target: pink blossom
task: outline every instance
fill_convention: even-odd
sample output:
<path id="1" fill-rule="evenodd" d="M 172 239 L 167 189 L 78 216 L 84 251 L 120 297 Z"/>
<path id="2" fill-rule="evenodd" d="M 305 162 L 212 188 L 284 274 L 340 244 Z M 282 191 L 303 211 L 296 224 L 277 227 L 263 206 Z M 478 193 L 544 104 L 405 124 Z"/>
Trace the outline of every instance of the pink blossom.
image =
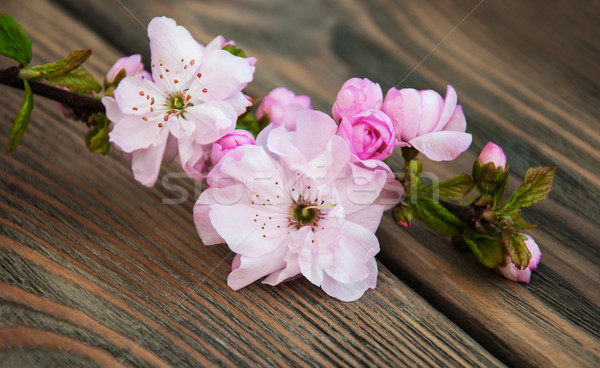
<path id="1" fill-rule="evenodd" d="M 498 168 L 506 169 L 507 158 L 501 147 L 497 145 L 492 142 L 488 142 L 487 144 L 481 152 L 478 157 L 479 163 L 483 166 L 490 162 L 494 163 L 494 165 Z"/>
<path id="2" fill-rule="evenodd" d="M 295 130 L 296 122 L 296 113 L 301 110 L 312 109 L 310 97 L 306 95 L 297 96 L 291 91 L 283 87 L 278 87 L 269 92 L 263 99 L 256 112 L 256 118 L 261 119 L 265 114 L 269 116 L 270 123 L 278 126 L 281 125 L 285 126 L 289 130 Z"/>
<path id="3" fill-rule="evenodd" d="M 412 146 L 433 161 L 444 161 L 453 160 L 470 146 L 472 139 L 471 134 L 465 132 L 466 128 L 466 120 L 461 106 L 457 104 L 457 96 L 455 91 L 449 84 L 445 101 L 436 91 L 428 90 L 402 89 L 390 88 L 383 103 L 383 111 L 390 116 L 396 125 L 398 144 L 402 146 Z"/>
<path id="4" fill-rule="evenodd" d="M 336 134 L 337 126 L 329 116 L 318 111 L 304 110 L 297 114 L 296 131 L 289 131 L 282 126 L 263 131 L 258 137 L 256 146 L 246 145 L 235 150 L 238 155 L 225 155 L 210 172 L 207 179 L 208 187 L 200 196 L 194 208 L 194 219 L 202 241 L 207 245 L 225 242 L 236 254 L 228 280 L 228 285 L 236 290 L 266 276 L 262 283 L 275 285 L 302 275 L 330 295 L 345 301 L 357 300 L 367 289 L 376 287 L 377 266 L 374 256 L 380 249 L 374 233 L 378 226 L 384 209 L 393 205 L 384 190 L 390 171 L 383 162 L 375 160 L 355 163 L 347 143 Z"/>
<path id="5" fill-rule="evenodd" d="M 152 79 L 151 74 L 144 70 L 144 67 L 141 61 L 141 55 L 135 53 L 134 55 L 123 57 L 117 60 L 117 62 L 111 67 L 106 76 L 109 83 L 113 83 L 114 80 L 121 70 L 124 69 L 125 71 L 125 76 L 132 76 L 137 77 L 143 79 Z"/>
<path id="6" fill-rule="evenodd" d="M 383 98 L 381 89 L 378 83 L 374 83 L 367 79 L 351 78 L 344 83 L 339 91 L 335 102 L 332 109 L 332 115 L 335 121 L 339 123 L 342 118 L 348 118 L 365 110 L 372 109 L 378 109 L 381 107 Z"/>
<path id="7" fill-rule="evenodd" d="M 109 136 L 112 143 L 131 156 L 133 174 L 137 181 L 151 187 L 156 181 L 163 158 L 169 156 L 165 154 L 169 137 L 173 136 L 177 143 L 176 147 L 181 165 L 191 177 L 198 175 L 205 148 L 235 128 L 237 116 L 246 110 L 251 103 L 241 91 L 253 77 L 255 59 L 251 58 L 241 58 L 221 49 L 224 39 L 219 35 L 205 47 L 196 42 L 185 28 L 177 25 L 174 20 L 164 17 L 153 18 L 148 27 L 152 60 L 152 80 L 127 77 L 122 80 L 114 92 L 114 98 L 106 97 L 102 99 L 107 111 L 107 116 L 114 124 Z"/>
<path id="8" fill-rule="evenodd" d="M 212 144 L 212 148 L 210 153 L 212 162 L 214 164 L 221 160 L 226 153 L 239 147 L 245 145 L 251 145 L 255 144 L 255 139 L 253 135 L 249 132 L 245 130 L 238 129 L 231 133 L 224 136 L 214 143 Z"/>
<path id="9" fill-rule="evenodd" d="M 353 153 L 361 160 L 372 159 L 382 160 L 387 158 L 392 154 L 396 140 L 396 129 L 394 124 L 388 116 L 380 110 L 374 109 L 369 109 L 347 118 L 342 119 L 339 127 L 338 134 L 347 141 Z"/>
<path id="10" fill-rule="evenodd" d="M 531 236 L 524 234 L 527 239 L 523 241 L 531 253 L 531 258 L 528 266 L 522 270 L 517 268 L 512 261 L 510 255 L 506 254 L 505 256 L 506 266 L 499 266 L 498 269 L 503 276 L 514 281 L 520 281 L 525 283 L 529 283 L 532 270 L 535 270 L 541 259 L 541 252 L 535 240 Z"/>

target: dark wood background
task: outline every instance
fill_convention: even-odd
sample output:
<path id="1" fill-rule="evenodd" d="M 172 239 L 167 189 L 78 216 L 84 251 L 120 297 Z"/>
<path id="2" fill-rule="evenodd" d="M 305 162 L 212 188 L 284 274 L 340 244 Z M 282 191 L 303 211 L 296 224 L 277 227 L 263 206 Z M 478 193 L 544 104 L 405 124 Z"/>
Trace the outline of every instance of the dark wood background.
<path id="1" fill-rule="evenodd" d="M 312 98 L 315 107 L 328 112 L 343 81 L 354 76 L 367 77 L 387 88 L 395 86 L 444 91 L 447 83 L 455 86 L 475 141 L 469 151 L 451 164 L 426 162 L 426 169 L 444 178 L 468 170 L 480 149 L 491 139 L 506 149 L 515 188 L 528 166 L 558 165 L 557 185 L 549 200 L 526 211 L 527 220 L 544 226 L 531 232 L 542 249 L 542 261 L 529 286 L 511 282 L 480 266 L 470 254 L 455 251 L 448 241 L 419 224 L 401 230 L 386 215 L 378 234 L 381 244 L 378 287 L 353 304 L 335 301 L 303 279 L 273 288 L 256 283 L 236 293 L 225 285 L 233 256 L 224 246 L 204 247 L 199 240 L 191 217 L 195 188 L 187 179 L 176 182 L 191 194 L 182 205 L 164 205 L 161 200 L 178 196 L 160 183 L 148 190 L 133 181 L 129 166 L 116 150 L 106 157 L 87 153 L 83 143 L 84 128 L 63 118 L 52 102 L 37 98 L 29 131 L 15 153 L 0 153 L 0 367 L 231 366 L 525 366 L 600 366 L 600 123 L 600 4 L 596 1 L 537 0 L 341 1 L 161 1 L 3 0 L 0 11 L 13 15 L 33 40 L 34 64 L 57 60 L 76 48 L 93 48 L 88 68 L 100 79 L 119 56 L 140 53 L 150 60 L 145 26 L 152 17 L 166 14 L 185 26 L 204 44 L 220 33 L 259 59 L 250 94 L 262 95 L 280 84 Z M 5 145 L 13 118 L 22 100 L 22 91 L 0 89 L 0 136 Z M 161 173 L 178 172 L 173 164 Z M 3 58 L 0 67 L 11 65 Z M 398 156 L 391 163 L 402 164 Z"/>

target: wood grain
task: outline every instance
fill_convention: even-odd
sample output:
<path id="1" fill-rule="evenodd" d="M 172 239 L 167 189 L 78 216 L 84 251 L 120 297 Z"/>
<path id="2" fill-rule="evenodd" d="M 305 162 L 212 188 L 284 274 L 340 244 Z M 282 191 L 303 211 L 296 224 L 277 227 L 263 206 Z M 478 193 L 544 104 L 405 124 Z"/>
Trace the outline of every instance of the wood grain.
<path id="1" fill-rule="evenodd" d="M 282 2 L 263 1 L 239 2 L 184 2 L 179 8 L 155 2 L 123 1 L 115 16 L 97 5 L 61 0 L 67 10 L 82 18 L 125 54 L 137 51 L 145 39 L 143 30 L 126 40 L 105 24 L 145 24 L 156 14 L 174 17 L 205 43 L 218 33 L 231 38 L 259 60 L 252 89 L 260 95 L 279 84 L 313 97 L 315 107 L 328 111 L 341 84 L 351 76 L 367 77 L 380 83 L 385 90 L 392 86 L 443 89 L 450 82 L 457 90 L 475 141 L 471 149 L 452 164 L 426 162 L 426 169 L 445 179 L 458 172 L 469 172 L 476 154 L 490 139 L 502 146 L 507 153 L 513 175 L 510 187 L 515 188 L 529 166 L 554 165 L 559 167 L 555 189 L 550 200 L 524 212 L 528 221 L 545 224 L 532 232 L 543 252 L 542 263 L 528 286 L 511 283 L 480 267 L 471 256 L 453 250 L 448 241 L 419 225 L 407 231 L 395 227 L 387 217 L 379 233 L 383 249 L 380 259 L 404 280 L 502 360 L 516 366 L 597 366 L 600 362 L 600 199 L 600 122 L 600 45 L 595 41 L 600 31 L 598 2 L 541 1 L 455 0 L 428 2 L 398 1 Z M 391 162 L 398 167 L 402 160 L 396 156 Z M 95 11 L 85 12 L 91 5 Z"/>
<path id="2" fill-rule="evenodd" d="M 274 288 L 256 284 L 234 293 L 225 282 L 233 256 L 224 246 L 204 247 L 199 241 L 191 216 L 195 187 L 187 180 L 174 181 L 191 195 L 180 205 L 164 205 L 161 200 L 178 196 L 162 184 L 147 190 L 133 181 L 128 163 L 116 151 L 105 157 L 87 153 L 83 143 L 84 128 L 63 118 L 53 102 L 37 98 L 29 130 L 15 154 L 0 153 L 0 362 L 2 366 L 152 367 L 242 366 L 503 366 L 499 361 L 381 265 L 377 288 L 355 303 L 343 303 L 332 299 L 303 279 Z M 121 54 L 92 30 L 46 0 L 25 1 L 4 1 L 1 10 L 14 16 L 33 40 L 34 64 L 56 60 L 75 48 L 90 47 L 95 51 L 87 67 L 99 78 Z M 0 95 L 0 140 L 6 141 L 10 123 L 23 97 L 20 91 L 3 89 Z M 141 32 L 133 22 L 130 32 Z M 177 170 L 170 165 L 161 174 Z"/>

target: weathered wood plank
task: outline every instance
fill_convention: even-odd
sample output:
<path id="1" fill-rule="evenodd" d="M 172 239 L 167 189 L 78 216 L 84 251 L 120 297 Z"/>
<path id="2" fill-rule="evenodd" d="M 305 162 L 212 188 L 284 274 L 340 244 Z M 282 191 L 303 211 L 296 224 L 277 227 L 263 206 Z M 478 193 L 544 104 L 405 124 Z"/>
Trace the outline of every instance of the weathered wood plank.
<path id="1" fill-rule="evenodd" d="M 524 2 L 478 1 L 445 1 L 429 2 L 393 1 L 291 2 L 252 1 L 240 4 L 188 2 L 184 7 L 163 6 L 160 2 L 124 1 L 125 17 L 111 17 L 96 4 L 92 16 L 84 17 L 89 4 L 66 0 L 59 1 L 87 21 L 126 54 L 138 49 L 146 35 L 141 31 L 135 41 L 122 39 L 105 24 L 146 23 L 155 15 L 169 15 L 188 27 L 205 43 L 216 33 L 236 40 L 250 55 L 259 56 L 254 87 L 259 95 L 279 84 L 314 97 L 315 106 L 327 112 L 341 83 L 350 76 L 365 76 L 381 83 L 384 89 L 397 84 L 403 87 L 432 88 L 442 92 L 448 82 L 456 87 L 475 140 L 472 149 L 451 165 L 427 163 L 426 168 L 446 179 L 453 173 L 469 171 L 476 153 L 491 139 L 505 148 L 515 179 L 510 183 L 514 188 L 528 166 L 559 165 L 556 187 L 549 201 L 526 212 L 527 219 L 545 224 L 533 232 L 543 252 L 542 264 L 528 287 L 512 283 L 482 269 L 472 258 L 453 250 L 446 240 L 417 225 L 408 232 L 397 228 L 387 218 L 382 227 L 382 261 L 503 360 L 515 365 L 556 366 L 572 365 L 591 366 L 599 363 L 600 277 L 600 176 L 600 137 L 598 133 L 600 110 L 600 46 L 595 40 L 600 31 L 598 2 L 554 1 L 551 6 L 540 0 Z M 398 166 L 401 162 L 398 157 L 391 161 Z"/>
<path id="2" fill-rule="evenodd" d="M 206 247 L 200 244 L 191 216 L 194 188 L 188 180 L 179 183 L 191 195 L 180 205 L 162 205 L 161 200 L 175 195 L 161 184 L 150 190 L 135 183 L 125 160 L 116 151 L 105 157 L 87 153 L 82 140 L 84 128 L 62 118 L 53 102 L 37 99 L 29 131 L 15 154 L 0 153 L 0 363 L 7 366 L 139 366 L 292 366 L 503 366 L 500 362 L 381 266 L 378 288 L 353 304 L 333 300 L 306 281 L 298 280 L 275 288 L 255 284 L 235 293 L 225 283 L 233 255 L 224 246 Z M 88 67 L 98 77 L 121 55 L 87 28 L 45 0 L 4 2 L 1 10 L 14 16 L 33 39 L 34 63 L 53 61 L 78 48 L 91 47 L 94 51 Z M 23 92 L 4 89 L 0 96 L 0 137 L 4 142 Z"/>

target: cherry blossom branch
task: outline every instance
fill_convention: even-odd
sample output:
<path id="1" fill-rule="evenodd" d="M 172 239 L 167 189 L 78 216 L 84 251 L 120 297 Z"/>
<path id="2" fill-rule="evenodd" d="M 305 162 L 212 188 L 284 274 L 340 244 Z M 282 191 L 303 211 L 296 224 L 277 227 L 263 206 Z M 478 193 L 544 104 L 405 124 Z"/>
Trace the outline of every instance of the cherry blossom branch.
<path id="1" fill-rule="evenodd" d="M 82 121 L 87 121 L 87 117 L 95 113 L 105 113 L 105 108 L 101 101 L 98 99 L 77 93 L 68 91 L 64 89 L 40 82 L 30 81 L 29 84 L 33 93 L 53 100 L 68 106 L 73 109 L 74 114 L 82 117 Z M 17 89 L 24 90 L 24 85 L 23 80 L 18 77 L 20 69 L 15 66 L 0 70 L 0 83 Z"/>

